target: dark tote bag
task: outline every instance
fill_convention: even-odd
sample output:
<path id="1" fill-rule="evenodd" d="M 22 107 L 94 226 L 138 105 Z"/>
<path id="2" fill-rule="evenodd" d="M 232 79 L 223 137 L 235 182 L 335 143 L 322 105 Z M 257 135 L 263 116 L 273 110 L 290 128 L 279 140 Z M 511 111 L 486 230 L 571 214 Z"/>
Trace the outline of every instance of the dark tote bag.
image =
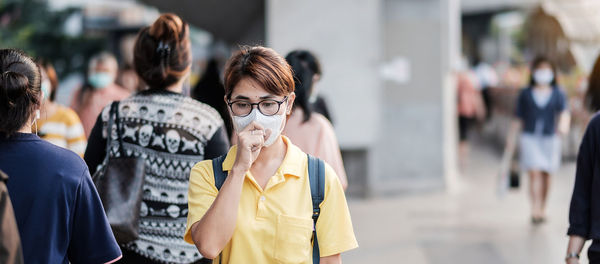
<path id="1" fill-rule="evenodd" d="M 138 227 L 141 203 L 142 199 L 145 173 L 145 161 L 140 157 L 128 157 L 123 149 L 122 133 L 119 124 L 118 102 L 113 102 L 111 105 L 107 127 L 107 141 L 106 156 L 101 168 L 94 174 L 93 180 L 97 189 L 114 235 L 118 243 L 123 244 L 136 240 L 138 237 Z M 113 125 L 115 126 L 118 142 L 119 157 L 109 157 L 113 142 L 112 137 Z"/>

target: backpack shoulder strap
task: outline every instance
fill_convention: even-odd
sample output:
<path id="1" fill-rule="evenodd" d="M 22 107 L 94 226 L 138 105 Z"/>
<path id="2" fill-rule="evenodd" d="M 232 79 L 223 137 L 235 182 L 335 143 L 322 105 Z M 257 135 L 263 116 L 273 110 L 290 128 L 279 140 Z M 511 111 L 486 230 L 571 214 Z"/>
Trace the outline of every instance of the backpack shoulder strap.
<path id="1" fill-rule="evenodd" d="M 224 171 L 223 172 L 223 167 L 222 165 L 225 159 L 227 154 L 222 155 L 216 158 L 212 159 L 213 170 L 215 185 L 215 186 L 219 192 L 224 182 L 228 175 L 228 173 Z M 222 254 L 219 254 L 218 258 L 219 260 L 218 264 L 222 263 Z"/>
<path id="2" fill-rule="evenodd" d="M 308 170 L 310 185 L 312 202 L 313 206 L 313 215 L 312 215 L 314 227 L 313 234 L 313 263 L 318 264 L 320 261 L 320 255 L 317 237 L 316 228 L 317 221 L 319 217 L 320 213 L 320 204 L 324 201 L 325 183 L 325 168 L 323 160 L 317 158 L 308 154 Z"/>
<path id="3" fill-rule="evenodd" d="M 223 163 L 227 155 L 223 155 L 216 158 L 212 159 L 213 171 L 215 183 L 215 186 L 219 191 L 222 186 L 227 176 L 227 172 L 223 171 L 222 163 Z"/>

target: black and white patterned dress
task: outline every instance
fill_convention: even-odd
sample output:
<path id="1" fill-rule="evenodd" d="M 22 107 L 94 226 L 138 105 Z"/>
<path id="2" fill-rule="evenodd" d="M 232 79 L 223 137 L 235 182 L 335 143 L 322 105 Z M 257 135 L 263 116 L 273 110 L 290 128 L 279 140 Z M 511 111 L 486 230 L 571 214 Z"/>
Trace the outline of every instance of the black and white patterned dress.
<path id="1" fill-rule="evenodd" d="M 119 121 L 122 127 L 123 146 L 127 156 L 142 156 L 146 161 L 146 172 L 139 228 L 140 234 L 139 239 L 126 245 L 121 245 L 124 250 L 130 251 L 152 260 L 169 263 L 191 263 L 201 258 L 195 246 L 186 243 L 182 238 L 185 230 L 187 217 L 187 195 L 190 170 L 197 162 L 225 154 L 229 147 L 226 131 L 219 113 L 210 106 L 180 94 L 163 91 L 146 91 L 119 102 Z M 109 115 L 110 106 L 106 106 L 99 118 L 90 137 L 85 159 L 92 173 L 100 166 L 105 155 L 106 127 Z M 111 155 L 118 156 L 118 141 L 114 140 Z M 112 133 L 115 140 L 117 133 Z"/>

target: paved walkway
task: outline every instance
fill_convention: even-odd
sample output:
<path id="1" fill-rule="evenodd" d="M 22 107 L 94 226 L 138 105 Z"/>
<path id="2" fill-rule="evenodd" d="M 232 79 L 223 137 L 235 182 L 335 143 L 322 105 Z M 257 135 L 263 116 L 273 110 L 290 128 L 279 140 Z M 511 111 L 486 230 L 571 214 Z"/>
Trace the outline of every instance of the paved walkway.
<path id="1" fill-rule="evenodd" d="M 523 177 L 521 189 L 508 193 L 502 200 L 497 196 L 496 175 L 500 157 L 488 147 L 479 147 L 471 151 L 471 161 L 461 177 L 460 190 L 453 194 L 447 193 L 431 193 L 397 197 L 350 201 L 350 208 L 353 218 L 353 222 L 360 248 L 344 254 L 344 263 L 390 263 L 435 264 L 459 263 L 464 264 L 544 264 L 563 263 L 567 241 L 568 208 L 574 179 L 575 163 L 565 161 L 559 173 L 555 175 L 549 199 L 548 212 L 548 222 L 538 227 L 531 226 L 529 216 L 529 201 L 527 195 L 527 180 Z"/>

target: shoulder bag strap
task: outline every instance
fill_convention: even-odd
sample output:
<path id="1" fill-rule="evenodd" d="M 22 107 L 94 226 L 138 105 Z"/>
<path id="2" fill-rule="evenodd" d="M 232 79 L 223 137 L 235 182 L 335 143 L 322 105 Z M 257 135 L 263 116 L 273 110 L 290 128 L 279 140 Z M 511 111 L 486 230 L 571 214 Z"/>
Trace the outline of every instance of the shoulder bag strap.
<path id="1" fill-rule="evenodd" d="M 120 121 L 119 120 L 119 106 L 120 102 L 118 101 L 114 101 L 111 105 L 111 111 L 113 107 L 114 109 L 114 114 L 115 118 L 114 123 L 116 127 L 117 137 L 119 145 L 120 158 L 121 157 L 126 157 L 125 152 L 123 146 L 122 129 L 122 125 Z"/>
<path id="2" fill-rule="evenodd" d="M 114 118 L 115 112 L 117 105 L 113 102 L 109 110 L 109 116 L 106 127 L 106 136 L 107 134 L 106 145 L 105 156 L 101 165 L 101 169 L 92 175 L 93 180 L 95 180 L 102 176 L 104 174 L 100 170 L 104 170 L 108 162 L 109 156 L 110 158 L 110 153 L 112 142 L 112 126 L 114 122 Z"/>

